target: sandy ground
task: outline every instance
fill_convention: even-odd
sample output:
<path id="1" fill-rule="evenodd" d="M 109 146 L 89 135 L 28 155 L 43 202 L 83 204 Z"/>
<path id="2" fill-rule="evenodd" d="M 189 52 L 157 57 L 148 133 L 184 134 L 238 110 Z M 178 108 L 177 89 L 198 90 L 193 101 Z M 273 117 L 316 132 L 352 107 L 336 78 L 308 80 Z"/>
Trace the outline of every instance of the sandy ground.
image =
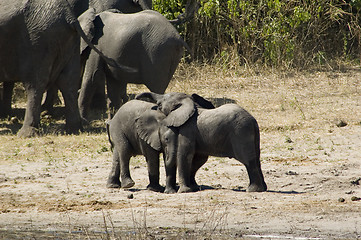
<path id="1" fill-rule="evenodd" d="M 9 134 L 0 135 L 2 145 L 0 149 L 0 238 L 40 238 L 133 239 L 361 239 L 361 128 L 361 95 L 359 87 L 360 72 L 348 76 L 355 85 L 356 89 L 315 86 L 318 90 L 299 91 L 300 87 L 279 87 L 257 92 L 253 88 L 227 89 L 228 95 L 222 92 L 210 94 L 208 98 L 227 96 L 246 108 L 258 119 L 261 129 L 261 148 L 262 168 L 269 190 L 263 193 L 247 193 L 248 178 L 245 167 L 233 159 L 211 157 L 197 174 L 197 180 L 202 189 L 195 193 L 166 195 L 145 190 L 148 183 L 145 161 L 140 155 L 131 161 L 131 173 L 136 185 L 131 189 L 106 189 L 105 184 L 110 169 L 112 153 L 108 150 L 106 134 L 83 134 L 79 136 L 61 136 L 63 142 L 58 142 L 58 137 L 53 135 L 19 141 L 16 136 Z M 163 164 L 161 170 L 161 184 L 165 183 Z M 39 151 L 45 152 L 39 158 L 35 157 Z M 242 91 L 237 95 L 232 95 L 232 91 Z M 347 126 L 339 126 L 342 119 Z"/>

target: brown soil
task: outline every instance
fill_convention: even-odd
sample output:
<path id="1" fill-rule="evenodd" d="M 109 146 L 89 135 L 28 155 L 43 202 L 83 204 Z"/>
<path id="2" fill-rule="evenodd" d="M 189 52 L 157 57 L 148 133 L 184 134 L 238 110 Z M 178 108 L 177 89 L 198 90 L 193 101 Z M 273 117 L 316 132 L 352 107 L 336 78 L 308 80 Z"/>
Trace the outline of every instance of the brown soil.
<path id="1" fill-rule="evenodd" d="M 197 174 L 197 180 L 203 190 L 194 193 L 168 195 L 147 191 L 148 178 L 144 158 L 140 156 L 131 160 L 131 173 L 136 185 L 131 189 L 106 189 L 105 184 L 111 165 L 111 154 L 105 133 L 95 134 L 88 133 L 77 136 L 50 135 L 28 139 L 20 139 L 5 130 L 12 125 L 6 121 L 1 122 L 0 151 L 0 238 L 55 238 L 66 239 L 70 238 L 111 239 L 116 238 L 133 239 L 280 239 L 314 238 L 329 239 L 360 239 L 361 234 L 361 75 L 357 68 L 346 72 L 301 74 L 282 76 L 275 74 L 268 76 L 228 77 L 209 85 L 210 78 L 185 82 L 180 76 L 173 81 L 168 91 L 196 92 L 218 103 L 235 101 L 253 114 L 259 122 L 261 130 L 261 150 L 262 168 L 269 191 L 262 193 L 247 193 L 248 177 L 244 166 L 233 159 L 211 157 Z M 164 169 L 162 165 L 160 182 L 164 185 Z M 129 92 L 143 91 L 133 89 Z"/>

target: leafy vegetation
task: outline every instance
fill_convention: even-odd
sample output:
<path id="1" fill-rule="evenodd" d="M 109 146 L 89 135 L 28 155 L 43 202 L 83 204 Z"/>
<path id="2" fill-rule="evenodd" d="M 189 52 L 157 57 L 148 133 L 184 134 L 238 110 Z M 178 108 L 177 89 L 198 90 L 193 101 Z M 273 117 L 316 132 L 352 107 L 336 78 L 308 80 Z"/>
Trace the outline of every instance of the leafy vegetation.
<path id="1" fill-rule="evenodd" d="M 199 0 L 200 7 L 195 18 L 179 29 L 190 46 L 196 59 L 203 62 L 222 61 L 227 64 L 230 59 L 236 59 L 238 64 L 243 65 L 256 63 L 269 66 L 306 67 L 314 64 L 329 65 L 335 60 L 358 60 L 360 55 L 361 33 L 361 0 L 322 0 L 318 1 L 302 0 L 226 0 L 222 1 L 216 0 Z M 174 19 L 185 10 L 187 0 L 154 0 L 154 9 L 160 12 L 170 19 Z"/>

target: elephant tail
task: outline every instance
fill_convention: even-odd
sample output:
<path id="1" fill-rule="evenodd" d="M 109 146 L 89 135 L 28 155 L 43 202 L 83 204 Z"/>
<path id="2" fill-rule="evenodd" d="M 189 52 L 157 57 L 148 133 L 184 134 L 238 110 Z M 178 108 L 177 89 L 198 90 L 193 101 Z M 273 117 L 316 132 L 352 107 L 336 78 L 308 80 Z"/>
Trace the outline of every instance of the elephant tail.
<path id="1" fill-rule="evenodd" d="M 109 129 L 111 121 L 109 118 L 107 121 L 106 119 L 106 127 L 108 138 L 108 142 L 109 140 L 111 146 L 111 150 L 113 153 L 114 146 L 113 142 L 112 142 Z"/>
<path id="2" fill-rule="evenodd" d="M 256 120 L 254 120 L 254 131 L 255 137 L 254 142 L 255 146 L 256 156 L 257 159 L 259 164 L 260 164 L 260 133 L 259 126 Z"/>

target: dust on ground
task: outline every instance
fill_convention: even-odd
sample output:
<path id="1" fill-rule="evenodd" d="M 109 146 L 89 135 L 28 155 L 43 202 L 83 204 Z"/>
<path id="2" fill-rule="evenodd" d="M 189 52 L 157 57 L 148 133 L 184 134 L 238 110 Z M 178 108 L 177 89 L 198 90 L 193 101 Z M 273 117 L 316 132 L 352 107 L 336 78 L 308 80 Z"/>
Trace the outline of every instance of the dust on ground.
<path id="1" fill-rule="evenodd" d="M 147 170 L 144 158 L 140 156 L 131 159 L 131 174 L 137 185 L 128 190 L 106 188 L 105 184 L 111 165 L 112 156 L 105 132 L 95 133 L 89 132 L 74 136 L 56 135 L 52 134 L 28 139 L 20 139 L 5 129 L 12 126 L 7 120 L 1 121 L 0 153 L 0 238 L 32 238 L 149 239 L 295 239 L 300 238 L 323 239 L 361 239 L 361 74 L 358 68 L 344 72 L 321 72 L 280 76 L 274 73 L 269 76 L 231 77 L 210 84 L 211 79 L 202 76 L 193 81 L 174 80 L 167 91 L 196 92 L 218 104 L 235 101 L 255 116 L 259 123 L 261 131 L 261 150 L 262 168 L 269 190 L 263 193 L 247 193 L 248 177 L 245 167 L 234 159 L 210 157 L 207 163 L 198 172 L 196 178 L 201 188 L 200 192 L 183 194 L 169 194 L 157 193 L 146 190 L 148 182 Z M 165 182 L 164 165 L 161 165 L 161 185 Z M 134 87 L 129 92 L 144 91 Z"/>

